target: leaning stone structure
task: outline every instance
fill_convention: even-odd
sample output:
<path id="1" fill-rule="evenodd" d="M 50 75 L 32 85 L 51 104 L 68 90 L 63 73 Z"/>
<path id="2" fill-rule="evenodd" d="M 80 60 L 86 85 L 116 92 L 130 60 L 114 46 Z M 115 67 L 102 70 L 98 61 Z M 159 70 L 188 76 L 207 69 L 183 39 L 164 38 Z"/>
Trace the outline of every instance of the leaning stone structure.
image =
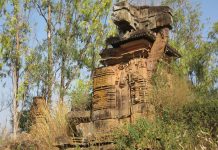
<path id="1" fill-rule="evenodd" d="M 93 80 L 93 92 L 92 107 L 90 111 L 73 111 L 68 114 L 68 117 L 72 123 L 71 129 L 73 137 L 69 140 L 58 142 L 57 146 L 61 147 L 63 146 L 76 147 L 77 145 L 81 147 L 87 147 L 94 146 L 103 147 L 103 149 L 113 149 L 113 139 L 111 136 L 112 131 L 125 123 L 131 123 L 136 121 L 138 117 L 142 117 L 153 120 L 155 111 L 149 100 L 149 92 L 151 89 L 151 78 L 156 68 L 157 62 L 161 60 L 169 63 L 176 58 L 180 57 L 180 54 L 168 44 L 169 31 L 172 27 L 172 16 L 171 9 L 166 6 L 133 6 L 126 2 L 121 2 L 114 5 L 112 17 L 113 21 L 117 26 L 119 31 L 119 35 L 115 37 L 111 37 L 106 40 L 107 48 L 102 50 L 100 54 L 103 67 L 97 68 L 94 73 Z"/>

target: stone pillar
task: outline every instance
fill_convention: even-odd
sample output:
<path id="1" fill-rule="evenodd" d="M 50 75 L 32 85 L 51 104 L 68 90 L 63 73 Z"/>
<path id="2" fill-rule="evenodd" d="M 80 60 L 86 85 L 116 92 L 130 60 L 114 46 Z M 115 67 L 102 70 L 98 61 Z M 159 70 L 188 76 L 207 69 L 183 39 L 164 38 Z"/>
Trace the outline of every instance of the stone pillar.
<path id="1" fill-rule="evenodd" d="M 169 28 L 163 28 L 158 32 L 156 36 L 156 40 L 155 40 L 151 49 L 149 53 L 149 55 L 147 59 L 147 63 L 148 79 L 148 92 L 151 93 L 152 86 L 151 83 L 152 76 L 155 71 L 157 67 L 158 61 L 163 58 L 165 49 L 168 41 L 169 33 Z"/>
<path id="2" fill-rule="evenodd" d="M 30 116 L 32 125 L 31 127 L 31 131 L 41 129 L 45 127 L 48 121 L 49 111 L 48 107 L 47 106 L 45 98 L 41 97 L 35 97 L 34 96 L 33 101 L 30 111 Z"/>

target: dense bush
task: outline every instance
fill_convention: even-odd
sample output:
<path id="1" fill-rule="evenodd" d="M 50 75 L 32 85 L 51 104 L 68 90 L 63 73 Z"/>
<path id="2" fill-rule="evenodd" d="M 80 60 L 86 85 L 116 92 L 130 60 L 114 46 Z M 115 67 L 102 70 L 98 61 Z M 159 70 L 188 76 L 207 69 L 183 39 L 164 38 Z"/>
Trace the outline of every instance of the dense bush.
<path id="1" fill-rule="evenodd" d="M 153 149 L 191 149 L 192 147 L 191 143 L 192 139 L 187 129 L 187 126 L 183 124 L 178 124 L 174 122 L 166 123 L 160 120 L 156 121 L 157 122 L 150 123 L 143 119 L 138 121 L 136 124 L 128 125 L 118 131 L 116 135 L 117 137 L 117 149 L 146 149 L 144 148 Z"/>
<path id="2" fill-rule="evenodd" d="M 202 100 L 200 101 L 194 101 L 189 103 L 185 105 L 171 116 L 172 110 L 167 109 L 163 109 L 162 117 L 160 116 L 157 120 L 153 122 L 149 122 L 143 119 L 138 120 L 135 124 L 129 124 L 116 131 L 116 135 L 117 149 L 143 149 L 147 148 L 160 150 L 164 149 L 168 150 L 183 149 L 201 149 L 205 148 L 210 149 L 218 149 L 218 127 L 217 129 L 218 121 L 218 100 Z"/>
<path id="3" fill-rule="evenodd" d="M 199 128 L 203 128 L 206 129 L 212 134 L 214 138 L 217 136 L 218 136 L 218 100 L 202 100 L 200 101 L 195 101 L 185 106 L 184 107 L 182 110 L 183 117 L 182 119 L 188 124 L 191 129 Z"/>
<path id="4" fill-rule="evenodd" d="M 22 110 L 24 111 L 20 112 L 19 127 L 22 132 L 25 131 L 29 131 L 29 129 L 31 124 L 29 110 Z"/>

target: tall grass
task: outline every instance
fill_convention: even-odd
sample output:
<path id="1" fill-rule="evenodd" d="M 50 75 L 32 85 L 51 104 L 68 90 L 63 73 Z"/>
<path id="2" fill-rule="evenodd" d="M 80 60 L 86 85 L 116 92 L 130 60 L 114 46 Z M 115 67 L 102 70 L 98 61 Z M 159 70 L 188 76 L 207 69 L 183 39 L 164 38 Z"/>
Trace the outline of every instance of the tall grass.
<path id="1" fill-rule="evenodd" d="M 193 91 L 192 86 L 187 79 L 183 76 L 181 76 L 176 72 L 167 64 L 160 62 L 155 73 L 152 78 L 152 89 L 150 94 L 149 101 L 155 106 L 157 114 L 159 115 L 163 115 L 163 113 L 168 111 L 169 109 L 173 112 L 175 112 L 182 108 L 185 105 L 195 100 L 197 97 L 196 93 Z"/>
<path id="2" fill-rule="evenodd" d="M 62 104 L 57 103 L 52 109 L 52 111 L 44 110 L 45 117 L 45 121 L 41 121 L 43 122 L 37 124 L 33 124 L 29 127 L 30 131 L 29 133 L 25 132 L 18 134 L 16 141 L 13 140 L 9 138 L 3 142 L 0 138 L 0 141 L 2 145 L 4 145 L 2 149 L 7 149 L 5 148 L 16 150 L 54 150 L 55 148 L 54 146 L 56 138 L 61 136 L 63 137 L 67 136 L 68 132 L 68 122 L 66 118 L 66 114 L 70 111 L 69 106 L 68 108 L 66 104 L 60 103 Z M 3 137 L 3 134 L 0 136 Z"/>
<path id="3" fill-rule="evenodd" d="M 52 149 L 56 138 L 62 136 L 67 136 L 68 128 L 68 122 L 66 118 L 66 115 L 69 111 L 69 107 L 62 103 L 58 103 L 52 110 L 53 111 L 46 111 L 46 122 L 45 124 L 41 124 L 41 127 L 35 128 L 34 129 L 34 124 L 30 133 L 33 138 L 34 136 L 34 140 L 41 141 L 49 150 L 49 148 Z"/>
<path id="4" fill-rule="evenodd" d="M 7 129 L 6 124 L 5 126 L 1 126 L 0 124 L 0 145 L 1 145 L 6 141 L 8 140 L 9 131 Z"/>

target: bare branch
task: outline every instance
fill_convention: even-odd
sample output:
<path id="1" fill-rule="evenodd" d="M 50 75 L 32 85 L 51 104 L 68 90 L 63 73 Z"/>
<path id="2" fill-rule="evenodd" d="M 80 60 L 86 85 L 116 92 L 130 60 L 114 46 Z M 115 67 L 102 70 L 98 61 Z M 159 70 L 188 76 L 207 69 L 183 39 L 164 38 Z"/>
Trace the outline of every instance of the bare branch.
<path id="1" fill-rule="evenodd" d="M 45 15 L 42 11 L 41 7 L 38 3 L 36 4 L 38 9 L 36 9 L 41 16 L 43 17 L 46 22 L 47 26 L 48 25 L 48 21 Z"/>

